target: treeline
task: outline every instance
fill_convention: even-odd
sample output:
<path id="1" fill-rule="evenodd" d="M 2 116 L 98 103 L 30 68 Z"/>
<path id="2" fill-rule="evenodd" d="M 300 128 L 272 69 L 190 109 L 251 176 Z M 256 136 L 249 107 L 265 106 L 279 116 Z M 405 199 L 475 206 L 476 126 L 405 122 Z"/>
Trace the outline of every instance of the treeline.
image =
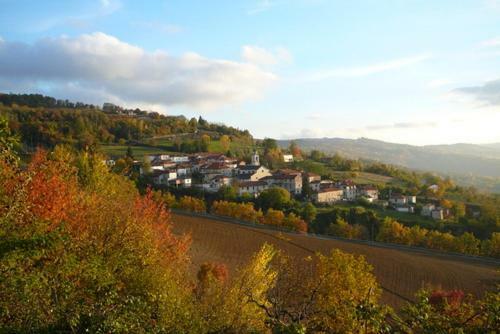
<path id="1" fill-rule="evenodd" d="M 381 289 L 368 263 L 362 257 L 335 251 L 327 255 L 315 255 L 303 259 L 293 258 L 266 244 L 246 263 L 231 273 L 223 263 L 203 263 L 193 276 L 189 254 L 189 238 L 172 234 L 170 216 L 166 206 L 173 199 L 149 191 L 141 196 L 131 181 L 108 171 L 100 156 L 87 153 L 75 153 L 66 148 L 56 147 L 53 152 L 38 151 L 26 168 L 19 167 L 14 149 L 16 140 L 4 122 L 0 122 L 0 332 L 82 332 L 221 333 L 387 333 L 460 332 L 467 333 L 492 332 L 499 327 L 498 310 L 500 299 L 498 292 L 487 294 L 482 300 L 472 300 L 459 291 L 422 291 L 415 302 L 408 304 L 397 314 L 388 307 L 379 304 Z M 178 202 L 198 210 L 199 202 L 185 198 Z"/>
<path id="2" fill-rule="evenodd" d="M 459 235 L 455 235 L 449 232 L 427 229 L 416 225 L 409 227 L 404 225 L 389 217 L 382 219 L 377 216 L 373 211 L 359 207 L 347 209 L 336 208 L 327 213 L 323 213 L 319 215 L 318 220 L 313 226 L 314 230 L 325 234 L 349 239 L 372 240 L 389 243 L 393 243 L 411 246 L 423 247 L 441 251 L 461 253 L 471 255 L 479 255 L 497 258 L 500 258 L 500 233 L 494 232 L 490 238 L 482 240 L 478 239 L 470 232 L 464 232 Z"/>
<path id="3" fill-rule="evenodd" d="M 138 142 L 150 137 L 178 134 L 194 134 L 200 131 L 212 132 L 220 136 L 224 135 L 253 140 L 248 130 L 241 130 L 221 124 L 210 123 L 201 117 L 188 119 L 183 116 L 165 116 L 155 112 L 138 111 L 132 116 L 104 112 L 94 106 L 57 100 L 53 98 L 40 95 L 10 95 L 1 95 L 0 116 L 7 118 L 12 131 L 20 135 L 24 144 L 30 147 L 53 147 L 58 144 L 68 144 L 80 147 L 84 147 L 102 143 L 115 143 Z"/>
<path id="4" fill-rule="evenodd" d="M 307 223 L 293 212 L 287 214 L 280 210 L 269 208 L 264 214 L 262 210 L 255 208 L 252 202 L 241 203 L 221 200 L 216 200 L 211 204 L 210 213 L 222 216 L 236 218 L 236 219 L 252 223 L 268 225 L 305 233 L 307 232 Z M 181 196 L 178 200 L 170 193 L 166 193 L 156 192 L 156 196 L 161 199 L 171 208 L 179 209 L 192 212 L 203 213 L 207 212 L 205 201 L 202 199 L 190 196 Z"/>
<path id="5" fill-rule="evenodd" d="M 7 106 L 11 106 L 15 104 L 25 106 L 36 108 L 55 108 L 88 109 L 100 109 L 97 105 L 82 103 L 84 102 L 72 102 L 66 99 L 67 100 L 56 99 L 52 97 L 46 96 L 39 94 L 4 94 L 0 93 L 0 104 Z"/>

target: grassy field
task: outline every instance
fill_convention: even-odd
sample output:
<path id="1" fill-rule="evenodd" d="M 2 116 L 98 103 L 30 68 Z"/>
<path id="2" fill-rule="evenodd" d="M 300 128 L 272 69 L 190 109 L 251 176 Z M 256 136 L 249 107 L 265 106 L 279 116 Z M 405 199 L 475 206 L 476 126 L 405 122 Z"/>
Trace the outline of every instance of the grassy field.
<path id="1" fill-rule="evenodd" d="M 173 143 L 171 139 L 167 138 L 161 138 L 151 141 L 150 145 L 146 143 L 143 145 L 131 145 L 132 150 L 136 159 L 142 160 L 143 156 L 157 153 L 178 154 L 180 153 L 173 150 Z M 129 145 L 110 144 L 112 145 L 101 145 L 100 147 L 103 153 L 115 158 L 124 156 Z M 224 153 L 219 140 L 212 140 L 209 146 L 209 152 L 218 153 Z M 242 143 L 236 141 L 230 143 L 230 150 L 234 151 L 246 148 L 251 150 L 252 146 L 242 144 Z"/>
<path id="2" fill-rule="evenodd" d="M 137 146 L 131 146 L 134 156 L 138 160 L 142 160 L 145 154 L 146 155 L 160 153 L 169 153 L 171 152 L 161 147 Z M 102 145 L 100 147 L 103 153 L 110 157 L 115 158 L 123 157 L 126 153 L 128 145 Z"/>
<path id="3" fill-rule="evenodd" d="M 316 252 L 329 253 L 332 249 L 337 248 L 343 251 L 364 256 L 374 269 L 374 273 L 383 289 L 382 302 L 397 308 L 403 305 L 406 299 L 413 299 L 415 292 L 425 286 L 441 287 L 445 289 L 461 289 L 468 293 L 480 295 L 486 291 L 495 289 L 495 284 L 500 282 L 500 276 L 496 266 L 437 253 L 432 255 L 402 250 L 391 249 L 347 242 L 343 241 L 321 239 L 304 236 L 242 226 L 205 218 L 195 218 L 177 214 L 173 214 L 174 232 L 178 234 L 190 234 L 192 239 L 191 252 L 193 275 L 201 264 L 207 261 L 225 263 L 233 273 L 236 268 L 246 263 L 257 250 L 265 243 L 271 244 L 294 257 L 306 257 Z"/>
<path id="4" fill-rule="evenodd" d="M 352 179 L 355 183 L 360 184 L 372 184 L 379 185 L 392 184 L 396 184 L 400 183 L 400 181 L 392 177 L 385 176 L 371 173 L 363 172 L 354 172 L 335 171 L 331 171 L 332 177 L 340 179 Z"/>

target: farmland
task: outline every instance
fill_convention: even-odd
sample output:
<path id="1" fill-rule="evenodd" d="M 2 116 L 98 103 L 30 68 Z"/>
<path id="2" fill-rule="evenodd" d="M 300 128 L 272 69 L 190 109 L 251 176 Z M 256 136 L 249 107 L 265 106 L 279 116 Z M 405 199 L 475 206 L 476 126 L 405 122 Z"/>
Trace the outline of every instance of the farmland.
<path id="1" fill-rule="evenodd" d="M 174 144 L 170 138 L 149 139 L 150 142 L 146 143 L 138 143 L 130 146 L 132 149 L 136 159 L 142 160 L 145 155 L 160 154 L 178 154 L 180 153 L 175 151 Z M 113 158 L 117 158 L 125 156 L 128 146 L 129 145 L 109 144 L 104 144 L 100 146 L 103 153 Z M 230 150 L 235 151 L 247 149 L 251 153 L 253 146 L 242 143 L 238 141 L 232 141 L 230 144 Z M 208 150 L 209 152 L 218 153 L 225 153 L 221 145 L 219 140 L 212 140 L 209 145 Z"/>
<path id="2" fill-rule="evenodd" d="M 232 271 L 248 261 L 252 255 L 265 243 L 270 243 L 295 258 L 308 256 L 315 252 L 327 253 L 333 248 L 337 248 L 343 251 L 365 256 L 367 261 L 374 267 L 374 273 L 383 289 L 382 302 L 397 308 L 403 305 L 406 300 L 411 300 L 417 290 L 425 286 L 440 287 L 447 289 L 461 289 L 469 293 L 480 295 L 488 290 L 494 289 L 496 284 L 500 282 L 500 276 L 497 266 L 480 261 L 466 259 L 435 253 L 422 253 L 404 250 L 385 248 L 336 240 L 329 240 L 248 227 L 206 218 L 197 218 L 173 213 L 174 232 L 179 234 L 190 233 L 192 238 L 191 254 L 193 270 L 206 261 L 225 263 Z"/>

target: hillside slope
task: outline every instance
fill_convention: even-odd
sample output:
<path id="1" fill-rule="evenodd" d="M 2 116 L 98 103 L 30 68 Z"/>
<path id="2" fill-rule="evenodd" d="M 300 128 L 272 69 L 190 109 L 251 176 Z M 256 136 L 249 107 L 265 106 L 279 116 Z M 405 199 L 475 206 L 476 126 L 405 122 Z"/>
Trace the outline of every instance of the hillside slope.
<path id="1" fill-rule="evenodd" d="M 307 151 L 315 149 L 332 154 L 337 153 L 350 158 L 360 158 L 380 161 L 386 163 L 403 166 L 413 169 L 455 174 L 469 174 L 492 177 L 500 177 L 500 149 L 495 145 L 476 145 L 468 144 L 417 146 L 398 144 L 364 138 L 357 139 L 329 138 L 296 139 L 295 142 L 302 148 Z M 283 148 L 289 145 L 290 140 L 283 140 L 278 142 Z"/>
<path id="2" fill-rule="evenodd" d="M 328 253 L 332 248 L 337 248 L 347 252 L 363 255 L 374 268 L 374 272 L 379 282 L 384 289 L 382 301 L 394 307 L 401 307 L 406 300 L 413 298 L 415 292 L 422 287 L 430 284 L 435 287 L 442 287 L 446 289 L 462 289 L 468 292 L 480 295 L 485 291 L 494 288 L 496 283 L 500 282 L 500 276 L 495 270 L 495 266 L 441 255 L 429 255 L 406 251 L 383 248 L 335 240 L 326 240 L 291 234 L 286 234 L 268 230 L 247 227 L 205 218 L 197 218 L 173 213 L 174 233 L 190 233 L 192 237 L 191 253 L 193 262 L 193 271 L 206 261 L 225 263 L 232 270 L 247 262 L 256 251 L 265 243 L 270 243 L 294 257 L 304 257 L 316 252 Z"/>

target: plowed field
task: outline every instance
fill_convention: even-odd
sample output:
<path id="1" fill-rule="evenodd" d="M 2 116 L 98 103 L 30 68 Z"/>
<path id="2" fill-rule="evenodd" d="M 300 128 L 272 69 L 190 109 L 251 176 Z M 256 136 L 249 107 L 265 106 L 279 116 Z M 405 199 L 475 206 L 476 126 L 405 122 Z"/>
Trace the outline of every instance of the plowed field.
<path id="1" fill-rule="evenodd" d="M 174 232 L 179 234 L 190 233 L 192 238 L 191 254 L 193 263 L 193 270 L 206 261 L 223 262 L 232 270 L 247 262 L 254 253 L 266 242 L 271 244 L 295 257 L 304 257 L 316 252 L 328 253 L 333 247 L 346 252 L 363 255 L 374 268 L 374 273 L 383 289 L 382 301 L 396 308 L 400 307 L 407 300 L 413 300 L 415 292 L 423 286 L 430 285 L 447 289 L 461 289 L 468 293 L 480 295 L 486 291 L 494 289 L 500 281 L 499 267 L 491 263 L 435 253 L 429 254 L 406 250 L 394 249 L 354 243 L 338 240 L 329 240 L 244 226 L 213 219 L 187 216 L 182 214 L 173 214 Z"/>

